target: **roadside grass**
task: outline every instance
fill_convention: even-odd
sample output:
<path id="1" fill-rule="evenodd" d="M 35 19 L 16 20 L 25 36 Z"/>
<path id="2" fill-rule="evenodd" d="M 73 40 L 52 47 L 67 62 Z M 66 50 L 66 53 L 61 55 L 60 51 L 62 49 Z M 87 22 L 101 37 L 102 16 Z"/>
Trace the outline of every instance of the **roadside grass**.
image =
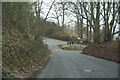
<path id="1" fill-rule="evenodd" d="M 86 47 L 82 46 L 78 46 L 70 44 L 61 44 L 59 45 L 58 45 L 61 49 L 66 50 L 82 50 Z"/>

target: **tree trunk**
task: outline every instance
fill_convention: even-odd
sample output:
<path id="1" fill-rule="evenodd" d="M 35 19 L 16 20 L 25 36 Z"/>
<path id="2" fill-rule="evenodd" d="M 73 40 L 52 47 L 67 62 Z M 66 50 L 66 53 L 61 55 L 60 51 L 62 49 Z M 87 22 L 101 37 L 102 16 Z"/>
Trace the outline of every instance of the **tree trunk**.
<path id="1" fill-rule="evenodd" d="M 95 32 L 94 40 L 96 43 L 100 43 L 100 2 L 97 3 L 97 9 L 96 7 L 97 10 L 96 15 L 96 19 L 94 23 L 96 24 L 94 24 L 95 26 L 94 32 Z"/>
<path id="2" fill-rule="evenodd" d="M 86 30 L 87 37 L 87 41 L 89 41 L 89 37 L 88 33 L 89 31 L 88 20 L 87 21 L 87 32 Z"/>
<path id="3" fill-rule="evenodd" d="M 64 10 L 65 4 L 63 3 L 62 5 L 63 9 L 63 13 L 62 24 L 63 29 L 64 27 Z"/>
<path id="4" fill-rule="evenodd" d="M 107 12 L 106 11 L 105 5 L 106 7 L 105 3 L 106 5 L 105 1 L 103 7 L 104 9 L 104 20 L 105 24 L 104 33 L 104 42 L 107 42 L 111 40 L 111 36 L 109 28 L 109 22 L 108 24 L 109 19 L 109 15 L 107 14 L 109 14 L 110 4 L 108 1 Z"/>
<path id="5" fill-rule="evenodd" d="M 90 26 L 90 29 L 89 40 L 91 43 L 92 35 L 92 28 Z"/>
<path id="6" fill-rule="evenodd" d="M 83 38 L 83 17 L 81 16 L 80 22 L 81 20 L 80 25 L 80 38 Z M 83 14 L 83 10 L 81 5 L 80 4 L 81 12 L 82 16 Z"/>

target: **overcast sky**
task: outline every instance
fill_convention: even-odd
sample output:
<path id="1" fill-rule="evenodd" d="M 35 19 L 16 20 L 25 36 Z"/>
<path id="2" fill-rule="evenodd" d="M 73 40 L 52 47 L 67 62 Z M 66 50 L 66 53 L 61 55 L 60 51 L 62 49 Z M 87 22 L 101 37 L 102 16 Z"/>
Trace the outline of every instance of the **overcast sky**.
<path id="1" fill-rule="evenodd" d="M 42 16 L 44 16 L 45 17 L 48 11 L 50 6 L 54 0 L 44 0 L 43 7 L 43 12 Z M 65 16 L 65 24 L 70 25 L 72 28 L 75 24 L 75 22 L 70 22 L 72 20 L 69 19 L 72 19 L 74 21 L 76 21 L 76 18 L 74 17 L 70 14 L 70 15 L 67 16 L 69 17 Z M 52 8 L 49 14 L 49 17 L 52 17 L 54 12 L 54 8 Z M 57 20 L 51 18 L 47 19 L 50 21 L 57 22 Z M 62 22 L 62 15 L 60 18 L 60 25 Z M 116 31 L 118 31 L 119 25 L 117 25 Z M 83 22 L 86 23 L 86 22 L 85 18 Z M 112 16 L 110 16 L 111 18 L 112 20 Z M 103 23 L 104 22 L 100 23 L 103 24 Z M 118 0 L 113 0 L 116 1 Z M 69 21 L 70 23 L 68 24 Z M 58 1 L 59 0 L 57 0 L 57 1 Z M 68 11 L 68 13 L 69 13 L 69 12 Z"/>
<path id="2" fill-rule="evenodd" d="M 40 14 L 45 17 L 50 7 L 50 6 L 54 0 L 46 0 L 45 2 L 44 0 L 43 7 L 43 14 Z M 69 20 L 71 19 L 67 19 L 70 18 L 74 20 L 76 19 L 72 16 L 70 15 L 67 15 L 70 17 L 67 17 L 65 14 L 65 24 L 66 24 L 71 21 Z M 54 15 L 52 15 L 56 12 L 54 12 L 54 8 L 53 6 L 48 16 L 49 17 L 54 17 Z M 50 18 L 47 20 L 57 22 L 57 20 L 52 18 Z M 60 25 L 62 22 L 62 16 L 58 19 L 60 19 Z M 75 24 L 73 23 L 71 23 L 71 25 Z M 69 24 L 70 24 L 70 23 L 69 23 Z"/>
<path id="3" fill-rule="evenodd" d="M 45 17 L 48 11 L 50 6 L 54 0 L 43 0 L 44 2 L 42 8 L 43 6 L 43 11 L 42 9 L 43 13 L 44 14 L 40 14 L 44 17 Z M 72 16 L 70 12 L 67 12 L 68 15 L 66 16 L 65 14 L 65 22 L 66 24 L 71 21 L 70 19 L 72 19 L 74 21 L 76 21 L 76 18 Z M 53 17 L 54 12 L 54 8 L 53 6 L 48 16 L 51 17 Z M 47 20 L 54 21 L 56 22 L 56 20 L 51 18 L 50 18 Z M 60 19 L 60 23 L 62 20 L 62 16 Z M 86 23 L 86 20 L 84 20 L 84 23 Z M 110 16 L 111 18 L 113 17 L 111 16 Z M 58 1 L 60 0 L 56 0 Z M 41 0 L 39 0 L 39 1 L 40 1 Z M 115 1 L 116 0 L 114 0 L 114 1 Z M 72 23 L 71 22 L 71 24 L 72 24 Z M 73 24 L 74 24 L 74 23 L 73 22 Z"/>
<path id="4" fill-rule="evenodd" d="M 50 6 L 54 0 L 46 0 L 42 0 L 43 1 L 43 7 L 42 5 L 43 10 L 42 8 L 43 13 L 41 14 L 43 17 L 43 19 L 46 15 L 48 11 Z M 74 21 L 76 21 L 76 17 L 75 19 L 72 15 L 68 15 L 68 16 L 69 17 L 65 16 L 65 24 L 73 26 L 75 23 L 76 22 L 70 22 L 72 19 Z M 37 0 L 2 0 L 2 2 L 26 2 L 30 1 L 34 2 L 35 1 L 39 1 Z M 53 7 L 48 16 L 48 17 L 52 17 L 54 12 L 54 8 Z M 66 2 L 70 1 L 74 2 L 77 0 L 55 0 L 55 1 L 59 2 L 62 1 L 66 1 Z M 90 2 L 91 1 L 101 1 L 99 0 L 78 0 L 83 2 L 84 1 Z M 57 22 L 55 19 L 49 18 L 48 20 L 50 21 Z M 60 17 L 60 25 L 62 22 L 62 17 Z M 111 2 L 112 1 L 116 1 L 117 2 L 120 0 L 109 0 Z M 101 0 L 105 2 L 105 1 L 109 1 L 107 0 Z M 86 23 L 86 20 L 84 20 L 84 23 Z M 69 21 L 70 23 L 68 24 Z M 40 1 L 42 1 L 40 0 L 38 0 Z M 117 29 L 118 31 L 118 28 Z M 71 19 L 71 20 L 70 20 L 70 19 Z"/>

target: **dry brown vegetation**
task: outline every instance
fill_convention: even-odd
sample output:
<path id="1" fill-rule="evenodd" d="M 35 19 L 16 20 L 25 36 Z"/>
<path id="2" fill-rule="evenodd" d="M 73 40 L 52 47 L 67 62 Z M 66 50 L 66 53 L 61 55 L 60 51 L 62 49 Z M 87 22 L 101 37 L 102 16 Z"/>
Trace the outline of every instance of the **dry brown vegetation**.
<path id="1" fill-rule="evenodd" d="M 42 42 L 38 41 L 35 40 L 27 37 L 26 36 L 25 34 L 20 32 L 19 30 L 10 28 L 3 28 L 3 40 L 2 44 L 3 46 L 2 48 L 3 52 L 2 56 L 3 62 L 3 75 L 2 73 L 3 78 L 15 77 L 19 78 L 24 77 L 22 78 L 31 76 L 34 71 L 40 67 L 43 67 L 44 64 L 47 60 L 49 58 L 50 52 L 47 47 L 48 46 L 45 46 Z"/>
<path id="2" fill-rule="evenodd" d="M 120 62 L 119 57 L 119 49 L 120 47 L 119 46 L 120 42 L 105 42 L 107 43 L 96 44 L 92 44 L 87 47 L 83 50 L 82 54 L 85 54 L 93 56 L 102 58 L 113 61 L 118 62 Z"/>

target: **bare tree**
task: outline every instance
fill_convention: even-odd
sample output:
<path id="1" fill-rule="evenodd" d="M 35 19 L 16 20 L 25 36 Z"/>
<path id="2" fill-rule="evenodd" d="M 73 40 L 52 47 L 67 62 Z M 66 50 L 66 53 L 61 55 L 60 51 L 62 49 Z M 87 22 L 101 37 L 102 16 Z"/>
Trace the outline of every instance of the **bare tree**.
<path id="1" fill-rule="evenodd" d="M 117 27 L 115 26 L 117 24 L 115 23 L 116 21 L 115 21 L 117 17 L 116 16 L 118 13 L 117 7 L 118 7 L 117 3 L 114 2 L 112 4 L 111 2 L 107 2 L 107 3 L 104 2 L 103 4 L 103 10 L 104 10 L 104 21 L 105 23 L 104 24 L 105 27 L 104 27 L 104 40 L 105 42 L 111 41 L 114 35 L 115 35 L 115 28 Z M 112 19 L 110 18 L 110 15 L 112 15 Z M 106 7 L 106 6 L 108 6 Z M 107 5 L 106 4 L 107 4 Z M 110 21 L 110 22 L 109 22 Z"/>

